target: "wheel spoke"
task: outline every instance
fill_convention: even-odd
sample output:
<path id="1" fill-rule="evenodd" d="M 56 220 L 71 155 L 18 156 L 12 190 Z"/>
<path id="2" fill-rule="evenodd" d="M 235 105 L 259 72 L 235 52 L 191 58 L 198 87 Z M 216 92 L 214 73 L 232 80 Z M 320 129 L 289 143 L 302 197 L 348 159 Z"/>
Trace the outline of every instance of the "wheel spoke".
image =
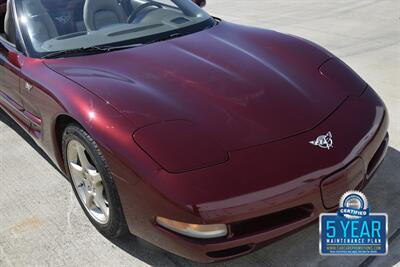
<path id="1" fill-rule="evenodd" d="M 94 201 L 95 205 L 99 208 L 105 217 L 108 217 L 109 215 L 109 208 L 106 204 L 103 194 L 103 190 L 104 190 L 103 186 L 101 183 L 97 185 L 95 190 Z"/>
<path id="2" fill-rule="evenodd" d="M 89 210 L 93 208 L 94 204 L 94 198 L 93 194 L 87 191 L 85 193 L 85 205 Z"/>
<path id="3" fill-rule="evenodd" d="M 83 168 L 76 163 L 74 162 L 70 162 L 70 166 L 71 166 L 73 170 L 79 173 L 82 173 L 83 169 Z"/>
<path id="4" fill-rule="evenodd" d="M 86 169 L 87 170 L 91 170 L 95 169 L 90 163 L 87 157 L 85 152 L 85 148 L 81 145 L 77 145 L 77 151 L 80 162 L 82 167 Z"/>
<path id="5" fill-rule="evenodd" d="M 69 169 L 72 177 L 73 177 L 74 182 L 78 188 L 79 187 L 83 184 L 84 179 L 83 172 L 83 168 L 77 164 L 73 162 L 70 162 L 70 167 Z"/>
<path id="6" fill-rule="evenodd" d="M 99 173 L 95 170 L 88 170 L 88 173 L 91 178 L 92 183 L 94 184 L 101 183 L 102 181 L 102 179 Z"/>

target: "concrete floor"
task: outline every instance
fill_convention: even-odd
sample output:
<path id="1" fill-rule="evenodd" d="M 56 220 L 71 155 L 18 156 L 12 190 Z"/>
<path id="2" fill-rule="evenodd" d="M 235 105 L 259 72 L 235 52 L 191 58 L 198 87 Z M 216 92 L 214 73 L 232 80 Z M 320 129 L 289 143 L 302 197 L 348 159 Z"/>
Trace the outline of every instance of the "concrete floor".
<path id="1" fill-rule="evenodd" d="M 391 137 L 390 148 L 386 159 L 373 180 L 365 190 L 374 212 L 388 212 L 390 221 L 390 252 L 388 257 L 321 257 L 318 253 L 318 226 L 315 224 L 250 255 L 215 266 L 320 266 L 352 266 L 356 265 L 369 266 L 391 266 L 400 263 L 400 217 L 398 211 L 400 204 L 400 24 L 400 0 L 306 0 L 302 1 L 288 0 L 282 1 L 252 0 L 241 1 L 223 0 L 209 0 L 207 11 L 228 21 L 272 29 L 305 37 L 327 48 L 345 61 L 361 75 L 383 98 L 387 104 L 391 117 L 390 133 Z M 60 173 L 48 163 L 42 153 L 32 142 L 4 113 L 0 113 L 0 266 L 138 266 L 153 265 L 157 266 L 172 265 L 190 266 L 195 264 L 161 250 L 143 241 L 131 237 L 113 243 L 105 239 L 91 226 L 78 205 L 68 183 Z"/>

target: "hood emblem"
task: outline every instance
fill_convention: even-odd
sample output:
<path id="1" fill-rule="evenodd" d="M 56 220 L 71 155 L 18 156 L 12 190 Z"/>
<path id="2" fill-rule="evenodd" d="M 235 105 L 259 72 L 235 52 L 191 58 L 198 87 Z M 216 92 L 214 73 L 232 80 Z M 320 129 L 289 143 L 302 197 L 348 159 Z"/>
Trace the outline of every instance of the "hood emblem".
<path id="1" fill-rule="evenodd" d="M 331 132 L 329 132 L 325 135 L 318 136 L 317 139 L 309 142 L 311 144 L 319 147 L 322 148 L 330 150 L 332 147 L 333 149 L 333 137 Z"/>

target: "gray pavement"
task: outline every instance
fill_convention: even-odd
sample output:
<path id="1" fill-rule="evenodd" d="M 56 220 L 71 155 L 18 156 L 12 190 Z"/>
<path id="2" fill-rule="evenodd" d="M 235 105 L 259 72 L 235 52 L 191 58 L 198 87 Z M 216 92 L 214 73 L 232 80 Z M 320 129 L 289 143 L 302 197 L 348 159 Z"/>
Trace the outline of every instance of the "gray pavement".
<path id="1" fill-rule="evenodd" d="M 312 225 L 269 246 L 250 255 L 214 266 L 352 266 L 356 265 L 369 266 L 391 266 L 400 263 L 400 218 L 398 214 L 400 203 L 400 0 L 306 0 L 302 1 L 288 0 L 282 1 L 252 0 L 241 1 L 223 0 L 209 0 L 207 11 L 228 21 L 272 29 L 305 37 L 327 48 L 345 61 L 361 75 L 383 98 L 387 104 L 391 117 L 390 133 L 391 139 L 388 155 L 375 177 L 365 190 L 374 211 L 389 213 L 391 241 L 389 257 L 321 257 L 318 253 L 318 225 Z M 48 162 L 42 152 L 4 113 L 0 113 L 0 266 L 144 266 L 149 265 L 160 266 L 169 265 L 188 266 L 196 264 L 166 252 L 144 241 L 130 237 L 113 243 L 101 236 L 90 224 L 81 210 L 66 179 Z"/>

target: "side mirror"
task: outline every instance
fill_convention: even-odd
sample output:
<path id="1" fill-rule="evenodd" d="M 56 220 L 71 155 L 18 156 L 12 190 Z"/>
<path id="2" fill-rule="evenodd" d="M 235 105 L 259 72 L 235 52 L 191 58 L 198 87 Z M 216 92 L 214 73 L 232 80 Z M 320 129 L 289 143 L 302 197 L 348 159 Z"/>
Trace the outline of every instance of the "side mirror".
<path id="1" fill-rule="evenodd" d="M 2 42 L 0 42 L 0 53 L 3 57 L 7 59 L 9 63 L 10 63 L 16 67 L 19 68 L 21 68 L 22 64 L 23 56 L 19 53 L 11 46 Z"/>
<path id="2" fill-rule="evenodd" d="M 191 0 L 200 7 L 203 8 L 205 5 L 206 7 L 206 0 Z"/>
<path id="3" fill-rule="evenodd" d="M 23 56 L 18 53 L 17 53 L 13 51 L 9 51 L 7 57 L 7 58 L 11 64 L 13 64 L 15 67 L 20 68 L 22 67 L 22 65 L 21 61 Z"/>

